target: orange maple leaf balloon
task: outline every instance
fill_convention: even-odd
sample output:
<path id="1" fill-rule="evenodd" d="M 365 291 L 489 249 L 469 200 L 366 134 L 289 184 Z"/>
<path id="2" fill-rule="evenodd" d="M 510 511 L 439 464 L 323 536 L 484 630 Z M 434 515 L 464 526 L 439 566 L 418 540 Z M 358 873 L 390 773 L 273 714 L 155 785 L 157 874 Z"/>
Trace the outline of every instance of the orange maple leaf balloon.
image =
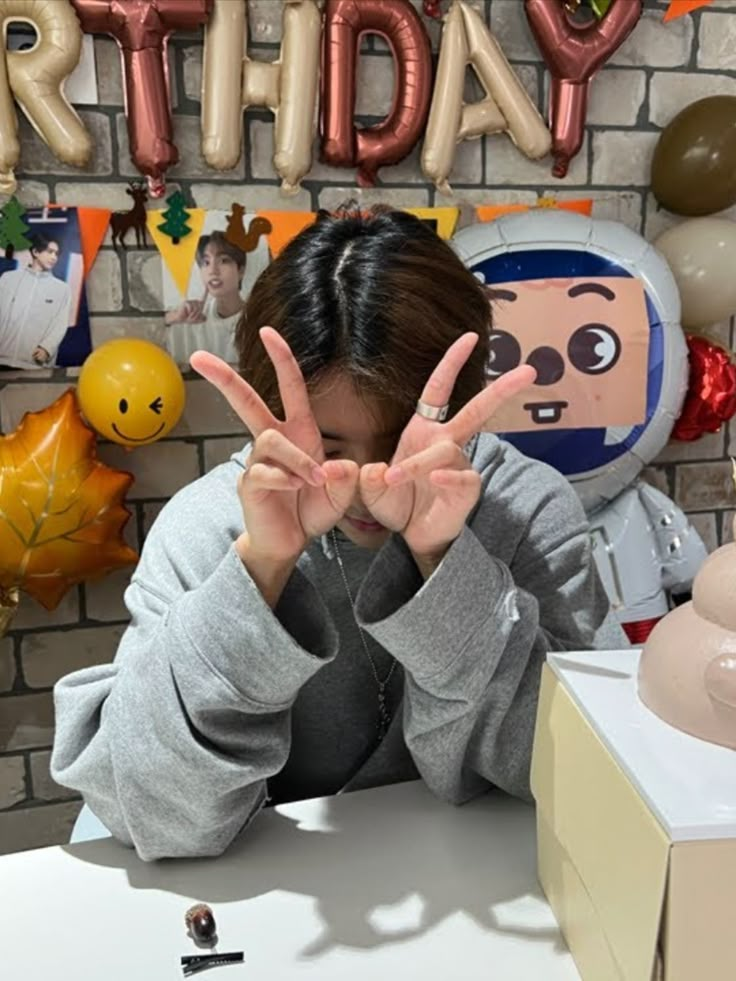
<path id="1" fill-rule="evenodd" d="M 26 592 L 48 609 L 54 609 L 68 589 L 84 580 L 99 578 L 107 573 L 137 561 L 138 555 L 123 540 L 122 531 L 131 514 L 122 504 L 133 478 L 130 474 L 112 469 L 97 461 L 95 436 L 82 420 L 73 391 L 69 390 L 45 410 L 26 414 L 15 432 L 0 438 L 0 593 L 11 598 L 17 589 Z"/>

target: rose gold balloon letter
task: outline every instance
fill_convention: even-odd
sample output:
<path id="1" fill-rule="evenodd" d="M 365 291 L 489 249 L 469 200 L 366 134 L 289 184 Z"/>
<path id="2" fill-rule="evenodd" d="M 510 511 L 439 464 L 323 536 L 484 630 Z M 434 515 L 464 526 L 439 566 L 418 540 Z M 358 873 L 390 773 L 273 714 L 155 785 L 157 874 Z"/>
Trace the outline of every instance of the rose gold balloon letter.
<path id="1" fill-rule="evenodd" d="M 36 31 L 38 42 L 30 51 L 3 51 L 5 58 L 0 58 L 0 193 L 12 194 L 17 186 L 13 171 L 19 160 L 20 146 L 17 134 L 17 121 L 13 99 L 14 95 L 25 114 L 58 158 L 71 166 L 83 166 L 89 158 L 92 146 L 90 138 L 82 123 L 63 95 L 63 83 L 77 65 L 81 53 L 82 33 L 73 11 L 68 5 L 48 0 L 0 0 L 0 22 L 4 39 L 10 22 L 20 21 L 30 24 Z"/>
<path id="2" fill-rule="evenodd" d="M 409 153 L 421 136 L 428 113 L 432 81 L 431 49 L 428 35 L 418 14 L 407 0 L 326 0 L 325 15 L 322 96 L 322 156 L 325 162 L 337 166 L 359 166 L 358 181 L 362 186 L 373 186 L 378 167 L 397 163 Z M 395 77 L 393 105 L 386 119 L 378 125 L 357 130 L 353 120 L 356 97 L 356 74 L 360 40 L 365 33 L 376 33 L 386 40 L 394 57 Z"/>
<path id="3" fill-rule="evenodd" d="M 311 167 L 315 108 L 318 90 L 321 19 L 320 11 L 314 0 L 287 0 L 283 8 L 283 38 L 279 60 L 270 63 L 252 60 L 243 54 L 247 47 L 247 5 L 239 0 L 215 0 L 214 12 L 206 31 L 203 67 L 202 118 L 203 155 L 210 166 L 222 170 L 233 168 L 240 158 L 243 142 L 243 110 L 251 106 L 266 107 L 275 114 L 274 166 L 282 181 L 282 191 L 295 194 L 301 180 Z"/>
<path id="4" fill-rule="evenodd" d="M 575 23 L 561 0 L 525 0 L 525 8 L 530 27 L 551 75 L 549 114 L 553 137 L 554 176 L 562 177 L 566 175 L 570 161 L 578 152 L 582 144 L 587 110 L 588 89 L 593 76 L 633 30 L 641 14 L 642 0 L 614 0 L 602 20 L 593 19 L 582 27 Z"/>
<path id="5" fill-rule="evenodd" d="M 152 197 L 161 197 L 165 190 L 164 175 L 167 169 L 178 162 L 178 151 L 173 140 L 166 47 L 169 35 L 176 30 L 193 30 L 205 23 L 212 8 L 213 0 L 71 0 L 86 33 L 108 33 L 116 39 L 122 53 L 130 150 L 132 160 L 141 172 L 147 176 Z"/>

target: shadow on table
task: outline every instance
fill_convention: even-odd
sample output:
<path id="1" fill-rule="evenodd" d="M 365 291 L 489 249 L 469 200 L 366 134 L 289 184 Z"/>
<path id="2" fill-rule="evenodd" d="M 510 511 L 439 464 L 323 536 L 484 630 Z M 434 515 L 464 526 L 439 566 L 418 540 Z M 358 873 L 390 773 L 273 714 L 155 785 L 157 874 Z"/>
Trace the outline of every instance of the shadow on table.
<path id="1" fill-rule="evenodd" d="M 537 884 L 533 809 L 498 793 L 464 807 L 439 806 L 425 787 L 392 812 L 388 796 L 385 809 L 362 806 L 361 792 L 310 802 L 306 820 L 304 802 L 263 812 L 223 856 L 215 859 L 169 860 L 145 864 L 131 851 L 110 838 L 64 848 L 81 861 L 125 870 L 131 888 L 162 890 L 213 904 L 251 899 L 277 890 L 315 898 L 323 932 L 301 952 L 301 957 L 317 957 L 338 946 L 366 949 L 415 938 L 450 917 L 464 914 L 484 929 L 563 947 L 557 926 Z M 289 816 L 298 807 L 300 818 Z"/>

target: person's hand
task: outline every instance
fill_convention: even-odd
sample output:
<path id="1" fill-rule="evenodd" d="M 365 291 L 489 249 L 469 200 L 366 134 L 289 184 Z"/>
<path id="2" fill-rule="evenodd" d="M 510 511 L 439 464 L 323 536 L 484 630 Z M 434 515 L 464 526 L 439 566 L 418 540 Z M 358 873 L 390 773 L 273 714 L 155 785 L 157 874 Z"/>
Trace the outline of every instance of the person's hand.
<path id="1" fill-rule="evenodd" d="M 321 436 L 311 410 L 305 383 L 298 365 L 286 341 L 272 328 L 264 327 L 260 332 L 261 339 L 274 366 L 286 418 L 282 422 L 274 416 L 252 387 L 222 360 L 207 352 L 195 352 L 190 361 L 193 368 L 214 385 L 222 393 L 253 436 L 253 447 L 239 482 L 239 493 L 245 521 L 245 531 L 236 544 L 239 554 L 268 600 L 280 591 L 308 541 L 328 531 L 342 518 L 354 495 L 359 476 L 358 464 L 344 460 L 325 461 Z"/>
<path id="2" fill-rule="evenodd" d="M 199 323 L 204 322 L 206 318 L 204 312 L 205 300 L 198 300 L 192 299 L 183 301 L 178 307 L 166 312 L 165 317 L 165 323 L 169 325 L 183 323 Z"/>
<path id="3" fill-rule="evenodd" d="M 468 402 L 453 418 L 444 423 L 429 420 L 415 413 L 402 433 L 390 464 L 378 463 L 363 466 L 360 476 L 360 489 L 363 502 L 374 518 L 386 527 L 401 534 L 425 579 L 436 568 L 450 545 L 460 533 L 470 512 L 478 501 L 481 487 L 480 474 L 473 469 L 463 450 L 472 436 L 483 429 L 499 406 L 533 383 L 536 373 L 531 366 L 523 365 L 503 375 Z M 431 406 L 443 406 L 449 403 L 457 377 L 477 342 L 477 334 L 469 333 L 459 338 L 448 350 L 426 384 L 420 399 Z"/>
<path id="4" fill-rule="evenodd" d="M 32 353 L 32 358 L 35 363 L 40 364 L 46 364 L 50 359 L 50 353 L 46 349 L 41 346 L 37 346 Z"/>

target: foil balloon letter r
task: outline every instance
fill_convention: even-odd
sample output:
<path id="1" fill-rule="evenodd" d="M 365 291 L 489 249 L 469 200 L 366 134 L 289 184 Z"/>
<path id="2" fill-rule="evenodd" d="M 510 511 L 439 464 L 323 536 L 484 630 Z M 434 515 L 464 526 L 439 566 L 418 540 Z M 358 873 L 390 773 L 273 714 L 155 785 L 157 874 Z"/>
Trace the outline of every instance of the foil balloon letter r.
<path id="1" fill-rule="evenodd" d="M 114 37 L 121 49 L 131 158 L 140 171 L 148 178 L 151 196 L 159 199 L 165 192 L 164 176 L 169 167 L 178 162 L 178 152 L 173 140 L 168 73 L 167 44 L 170 34 L 176 30 L 191 31 L 207 22 L 214 0 L 71 0 L 86 33 L 107 33 Z"/>
<path id="2" fill-rule="evenodd" d="M 641 14 L 642 0 L 614 0 L 603 19 L 580 25 L 573 21 L 562 0 L 525 0 L 525 9 L 529 25 L 549 70 L 551 78 L 549 112 L 549 120 L 552 131 L 552 151 L 555 159 L 553 174 L 557 177 L 565 177 L 571 160 L 579 151 L 582 144 L 587 110 L 588 91 L 593 76 L 633 30 Z"/>
<path id="3" fill-rule="evenodd" d="M 3 56 L 0 60 L 0 194 L 13 194 L 17 186 L 13 171 L 19 160 L 20 152 L 14 97 L 33 126 L 59 159 L 72 166 L 82 167 L 89 159 L 92 148 L 90 136 L 63 94 L 63 85 L 78 63 L 81 54 L 82 32 L 73 11 L 68 4 L 52 0 L 0 0 L 0 21 L 4 38 L 8 25 L 18 20 L 33 26 L 39 41 L 30 51 L 6 51 L 3 40 Z"/>

